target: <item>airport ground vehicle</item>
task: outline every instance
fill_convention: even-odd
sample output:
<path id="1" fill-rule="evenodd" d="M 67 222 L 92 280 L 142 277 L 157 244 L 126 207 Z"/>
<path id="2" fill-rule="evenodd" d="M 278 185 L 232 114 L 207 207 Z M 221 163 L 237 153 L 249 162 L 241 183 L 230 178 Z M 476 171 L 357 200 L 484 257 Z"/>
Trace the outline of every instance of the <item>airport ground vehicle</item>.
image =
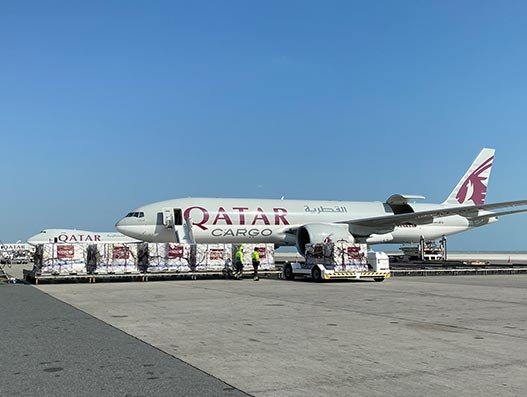
<path id="1" fill-rule="evenodd" d="M 387 253 L 381 252 L 367 251 L 367 246 L 363 244 L 352 244 L 344 242 L 315 244 L 306 246 L 306 257 L 303 263 L 297 262 L 285 264 L 283 268 L 283 275 L 286 280 L 293 280 L 297 277 L 311 278 L 316 281 L 320 282 L 325 280 L 338 279 L 364 279 L 369 278 L 379 282 L 390 276 L 389 259 Z"/>
<path id="2" fill-rule="evenodd" d="M 437 243 L 434 241 L 426 241 L 422 237 L 418 245 L 404 245 L 400 247 L 402 254 L 394 257 L 394 260 L 407 261 L 417 261 L 432 262 L 447 261 L 447 250 L 446 237 L 443 236 L 441 240 Z"/>

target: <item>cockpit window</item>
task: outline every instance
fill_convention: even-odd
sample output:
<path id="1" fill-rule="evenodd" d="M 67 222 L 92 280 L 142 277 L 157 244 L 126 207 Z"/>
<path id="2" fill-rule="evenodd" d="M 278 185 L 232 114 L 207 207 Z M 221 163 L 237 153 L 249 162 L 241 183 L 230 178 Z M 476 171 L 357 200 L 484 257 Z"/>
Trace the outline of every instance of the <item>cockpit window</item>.
<path id="1" fill-rule="evenodd" d="M 125 217 L 130 217 L 143 218 L 144 216 L 144 212 L 132 212 L 128 213 Z"/>

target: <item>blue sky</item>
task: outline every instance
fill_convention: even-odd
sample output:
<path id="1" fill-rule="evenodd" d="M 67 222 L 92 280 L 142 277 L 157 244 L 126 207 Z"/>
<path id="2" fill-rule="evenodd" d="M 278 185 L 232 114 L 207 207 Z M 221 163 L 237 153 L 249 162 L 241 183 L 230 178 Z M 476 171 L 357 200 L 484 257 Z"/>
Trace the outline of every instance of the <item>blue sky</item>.
<path id="1" fill-rule="evenodd" d="M 496 147 L 497 154 L 487 198 L 489 202 L 526 198 L 527 54 L 525 47 L 527 6 L 526 2 L 456 1 L 355 2 L 351 1 L 180 2 L 172 1 L 30 1 L 2 3 L 0 14 L 0 120 L 2 184 L 0 238 L 5 241 L 24 240 L 44 228 L 59 227 L 112 231 L 114 224 L 125 212 L 144 203 L 182 196 L 210 196 L 314 198 L 354 200 L 384 200 L 393 193 L 423 194 L 431 202 L 442 202 L 482 147 Z M 499 223 L 450 239 L 450 249 L 527 250 L 526 214 L 501 219 Z"/>

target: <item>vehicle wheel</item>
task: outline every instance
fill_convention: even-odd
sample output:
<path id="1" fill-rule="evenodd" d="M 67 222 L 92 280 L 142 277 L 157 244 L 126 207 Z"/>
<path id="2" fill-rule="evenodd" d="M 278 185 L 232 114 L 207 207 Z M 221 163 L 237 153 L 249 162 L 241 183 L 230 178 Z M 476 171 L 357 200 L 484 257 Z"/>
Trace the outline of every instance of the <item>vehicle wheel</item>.
<path id="1" fill-rule="evenodd" d="M 320 268 L 318 266 L 314 266 L 312 270 L 312 278 L 317 282 L 322 282 L 322 276 Z"/>
<path id="2" fill-rule="evenodd" d="M 374 280 L 376 282 L 380 282 L 384 281 L 384 277 L 375 277 Z"/>
<path id="3" fill-rule="evenodd" d="M 293 280 L 294 278 L 293 269 L 292 271 L 292 266 L 289 264 L 287 264 L 284 268 L 283 274 L 284 272 L 284 278 L 287 280 Z"/>

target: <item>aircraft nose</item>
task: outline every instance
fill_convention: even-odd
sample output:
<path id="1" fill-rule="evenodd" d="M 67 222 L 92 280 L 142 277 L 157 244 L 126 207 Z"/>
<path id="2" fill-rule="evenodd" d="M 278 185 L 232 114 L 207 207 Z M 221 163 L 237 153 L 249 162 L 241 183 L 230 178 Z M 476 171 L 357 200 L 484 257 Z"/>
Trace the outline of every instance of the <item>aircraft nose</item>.
<path id="1" fill-rule="evenodd" d="M 115 227 L 117 231 L 129 237 L 143 241 L 150 238 L 155 235 L 155 225 L 149 216 L 148 208 L 142 207 L 134 210 L 128 213 L 115 224 Z"/>
<path id="2" fill-rule="evenodd" d="M 134 238 L 137 234 L 136 226 L 135 228 L 132 220 L 128 217 L 124 217 L 115 224 L 115 227 L 117 231 L 127 236 Z"/>
<path id="3" fill-rule="evenodd" d="M 115 229 L 119 232 L 126 236 L 143 241 L 151 236 L 150 235 L 154 233 L 154 229 L 150 223 L 145 221 L 145 213 L 140 209 L 129 213 L 115 224 Z"/>
<path id="4" fill-rule="evenodd" d="M 115 225 L 116 230 L 121 233 L 122 233 L 122 230 L 121 230 L 124 225 L 123 224 L 123 219 L 122 219 L 118 221 Z"/>

